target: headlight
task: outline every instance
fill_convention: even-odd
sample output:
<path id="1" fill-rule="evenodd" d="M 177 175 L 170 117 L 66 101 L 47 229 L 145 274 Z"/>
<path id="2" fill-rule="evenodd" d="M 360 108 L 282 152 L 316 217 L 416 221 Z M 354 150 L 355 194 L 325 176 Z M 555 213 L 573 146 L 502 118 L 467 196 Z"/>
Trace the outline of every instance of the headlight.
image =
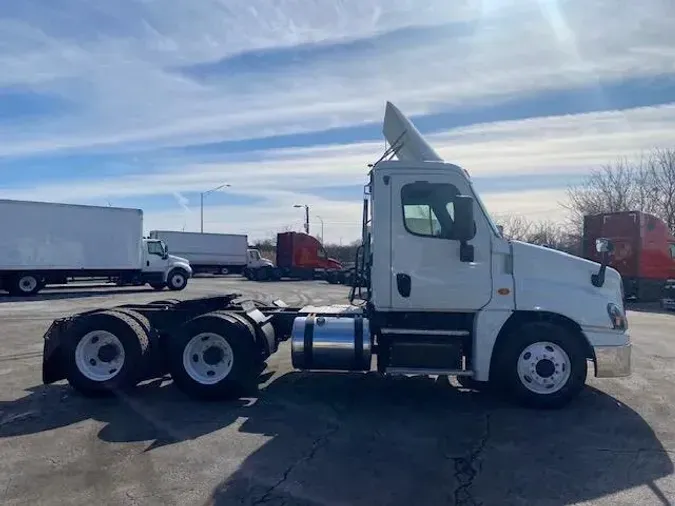
<path id="1" fill-rule="evenodd" d="M 608 303 L 607 308 L 608 314 L 611 321 L 614 329 L 622 330 L 626 330 L 628 325 L 626 316 L 622 311 L 617 305 L 613 303 Z"/>

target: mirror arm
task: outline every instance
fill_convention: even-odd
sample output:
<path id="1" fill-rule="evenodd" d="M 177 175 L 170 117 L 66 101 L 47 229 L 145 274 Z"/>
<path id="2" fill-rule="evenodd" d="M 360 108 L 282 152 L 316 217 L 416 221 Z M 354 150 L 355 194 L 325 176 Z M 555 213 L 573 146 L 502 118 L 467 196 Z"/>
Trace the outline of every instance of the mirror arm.
<path id="1" fill-rule="evenodd" d="M 591 276 L 591 281 L 594 286 L 599 288 L 603 286 L 605 281 L 605 276 L 606 270 L 608 263 L 609 255 L 606 251 L 603 255 L 601 265 L 599 271 Z"/>

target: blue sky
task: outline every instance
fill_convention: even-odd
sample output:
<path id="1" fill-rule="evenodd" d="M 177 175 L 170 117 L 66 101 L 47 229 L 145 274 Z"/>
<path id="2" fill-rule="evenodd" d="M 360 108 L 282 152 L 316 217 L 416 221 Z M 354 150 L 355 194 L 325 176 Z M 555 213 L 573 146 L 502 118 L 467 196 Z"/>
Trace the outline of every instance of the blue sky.
<path id="1" fill-rule="evenodd" d="M 675 127 L 675 33 L 670 25 L 675 12 L 672 2 L 653 0 L 616 6 L 616 1 L 510 0 L 455 1 L 371 0 L 332 2 L 305 0 L 194 1 L 122 0 L 95 3 L 64 0 L 57 6 L 44 1 L 5 2 L 0 13 L 0 197 L 139 207 L 144 209 L 146 228 L 199 229 L 199 193 L 227 182 L 231 187 L 206 196 L 205 227 L 211 231 L 247 232 L 254 237 L 268 236 L 280 229 L 301 227 L 302 214 L 293 204 L 310 204 L 313 228 L 324 220 L 326 240 L 353 240 L 359 232 L 361 191 L 367 167 L 384 149 L 380 124 L 386 99 L 398 104 L 446 159 L 470 171 L 490 211 L 497 216 L 520 214 L 533 219 L 563 219 L 564 188 L 601 164 L 657 147 L 672 147 Z"/>

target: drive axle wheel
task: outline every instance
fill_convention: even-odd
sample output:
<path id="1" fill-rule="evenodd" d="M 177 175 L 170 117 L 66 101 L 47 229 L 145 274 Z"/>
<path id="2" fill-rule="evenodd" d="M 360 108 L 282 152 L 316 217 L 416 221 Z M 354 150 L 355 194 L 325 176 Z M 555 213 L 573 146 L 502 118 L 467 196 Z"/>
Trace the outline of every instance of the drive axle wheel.
<path id="1" fill-rule="evenodd" d="M 134 387 L 147 371 L 149 350 L 148 334 L 144 326 L 131 315 L 120 311 L 107 311 L 90 314 L 80 318 L 73 326 L 64 345 L 68 383 L 81 393 L 90 396 L 120 392 Z"/>
<path id="2" fill-rule="evenodd" d="M 220 399 L 237 398 L 255 388 L 258 372 L 258 351 L 253 330 L 232 315 L 222 312 L 216 312 L 197 317 L 187 322 L 169 342 L 169 368 L 173 379 L 177 386 L 191 396 L 203 399 Z"/>
<path id="3" fill-rule="evenodd" d="M 523 325 L 507 336 L 502 346 L 497 350 L 496 379 L 519 403 L 531 407 L 548 409 L 563 407 L 581 392 L 584 386 L 587 374 L 587 360 L 583 337 L 575 334 L 566 328 L 547 322 L 531 322 Z"/>

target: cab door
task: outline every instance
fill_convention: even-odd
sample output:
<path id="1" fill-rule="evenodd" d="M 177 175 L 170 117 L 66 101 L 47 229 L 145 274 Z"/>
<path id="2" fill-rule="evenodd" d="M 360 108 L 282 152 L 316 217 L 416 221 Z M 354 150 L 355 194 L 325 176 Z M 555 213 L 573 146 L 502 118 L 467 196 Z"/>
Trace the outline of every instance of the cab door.
<path id="1" fill-rule="evenodd" d="M 473 195 L 468 182 L 457 174 L 450 172 L 446 174 L 393 175 L 390 182 L 391 201 L 391 301 L 393 310 L 473 312 L 490 302 L 492 291 L 491 256 L 491 232 L 478 205 L 474 202 L 476 232 L 469 244 L 473 246 L 473 261 L 460 261 L 460 241 L 453 238 L 453 199 L 460 194 Z"/>
<path id="2" fill-rule="evenodd" d="M 166 269 L 167 261 L 165 258 L 165 249 L 163 244 L 160 240 L 154 241 L 151 240 L 146 242 L 146 250 L 144 256 L 144 266 L 143 270 L 146 272 L 162 272 Z"/>

